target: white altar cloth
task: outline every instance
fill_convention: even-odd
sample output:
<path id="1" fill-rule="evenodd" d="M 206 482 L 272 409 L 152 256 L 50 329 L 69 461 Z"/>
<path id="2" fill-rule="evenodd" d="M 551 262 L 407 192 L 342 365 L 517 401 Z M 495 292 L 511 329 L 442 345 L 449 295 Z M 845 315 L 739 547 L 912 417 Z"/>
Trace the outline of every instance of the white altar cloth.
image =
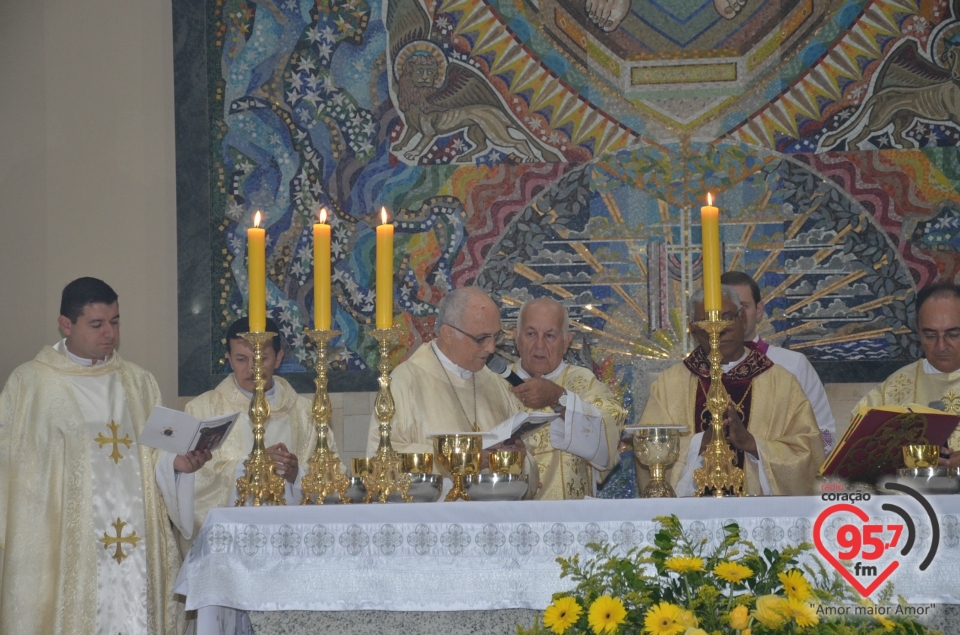
<path id="1" fill-rule="evenodd" d="M 725 523 L 738 522 L 743 536 L 760 548 L 779 548 L 811 540 L 816 516 L 833 504 L 818 497 L 765 497 L 732 499 L 658 499 L 339 505 L 212 509 L 181 570 L 175 592 L 185 595 L 187 610 L 220 607 L 257 611 L 313 610 L 320 611 L 382 610 L 393 611 L 442 611 L 516 608 L 543 609 L 550 603 L 552 594 L 573 585 L 559 576 L 558 556 L 587 555 L 585 543 L 606 540 L 626 549 L 651 545 L 657 528 L 656 516 L 676 514 L 686 530 L 716 542 Z M 917 566 L 931 546 L 931 522 L 913 500 L 904 496 L 877 496 L 862 505 L 874 522 L 900 522 L 898 517 L 881 510 L 881 503 L 895 503 L 908 510 L 916 524 L 916 543 L 909 558 L 891 578 L 897 593 L 912 603 L 960 604 L 960 585 L 938 583 L 956 579 L 960 568 L 960 496 L 928 496 L 940 524 L 938 553 L 925 572 Z M 843 521 L 831 516 L 834 534 Z"/>

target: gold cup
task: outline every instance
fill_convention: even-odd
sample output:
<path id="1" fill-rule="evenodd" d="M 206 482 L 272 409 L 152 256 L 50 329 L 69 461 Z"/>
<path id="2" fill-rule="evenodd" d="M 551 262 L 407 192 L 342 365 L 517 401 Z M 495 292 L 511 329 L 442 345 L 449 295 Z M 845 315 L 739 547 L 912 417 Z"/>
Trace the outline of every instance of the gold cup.
<path id="1" fill-rule="evenodd" d="M 489 464 L 491 472 L 498 474 L 512 474 L 517 475 L 521 474 L 523 467 L 523 457 L 521 452 L 517 451 L 497 451 L 489 453 Z"/>
<path id="2" fill-rule="evenodd" d="M 411 474 L 431 474 L 433 471 L 433 454 L 429 453 L 400 453 L 402 471 Z"/>
<path id="3" fill-rule="evenodd" d="M 904 461 L 906 468 L 922 468 L 935 467 L 938 465 L 939 453 L 939 447 L 935 445 L 907 445 L 902 447 Z"/>
<path id="4" fill-rule="evenodd" d="M 360 477 L 367 476 L 370 472 L 369 458 L 353 458 L 351 461 L 351 469 L 353 477 Z"/>
<path id="5" fill-rule="evenodd" d="M 463 486 L 463 480 L 466 475 L 479 473 L 481 464 L 482 444 L 482 439 L 481 435 L 463 434 L 447 434 L 433 437 L 435 455 L 440 472 L 453 480 L 453 487 L 446 497 L 444 501 L 454 501 L 459 499 L 470 500 Z"/>

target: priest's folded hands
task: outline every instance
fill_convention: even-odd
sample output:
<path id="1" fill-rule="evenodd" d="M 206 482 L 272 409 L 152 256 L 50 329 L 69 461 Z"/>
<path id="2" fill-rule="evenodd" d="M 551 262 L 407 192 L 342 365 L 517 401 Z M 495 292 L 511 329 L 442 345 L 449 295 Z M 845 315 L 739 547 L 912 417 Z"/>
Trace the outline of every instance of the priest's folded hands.
<path id="1" fill-rule="evenodd" d="M 750 453 L 753 457 L 758 458 L 758 452 L 755 438 L 744 426 L 733 402 L 728 398 L 728 405 L 723 427 L 725 437 L 732 446 L 742 451 Z M 707 423 L 702 440 L 700 454 L 705 450 L 712 438 L 712 426 Z"/>
<path id="2" fill-rule="evenodd" d="M 294 483 L 298 473 L 298 460 L 295 454 L 291 453 L 283 443 L 278 443 L 265 450 L 268 455 L 275 465 L 274 471 L 290 483 Z"/>

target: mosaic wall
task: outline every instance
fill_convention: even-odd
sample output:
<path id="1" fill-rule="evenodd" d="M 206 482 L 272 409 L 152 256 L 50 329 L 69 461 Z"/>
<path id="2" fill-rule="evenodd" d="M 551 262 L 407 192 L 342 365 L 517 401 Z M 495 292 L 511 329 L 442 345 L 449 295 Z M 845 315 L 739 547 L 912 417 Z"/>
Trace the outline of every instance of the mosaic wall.
<path id="1" fill-rule="evenodd" d="M 398 358 L 432 336 L 436 304 L 451 289 L 476 283 L 501 300 L 507 324 L 525 299 L 549 294 L 568 305 L 577 333 L 575 356 L 630 389 L 647 372 L 681 358 L 689 349 L 684 298 L 700 285 L 699 208 L 710 191 L 721 209 L 724 265 L 758 278 L 768 304 L 763 339 L 806 353 L 826 381 L 876 381 L 920 353 L 909 306 L 917 288 L 934 280 L 960 280 L 960 1 L 693 0 L 256 0 L 175 0 L 182 396 L 207 390 L 222 375 L 223 333 L 246 310 L 245 233 L 255 210 L 264 211 L 268 230 L 268 305 L 290 349 L 282 370 L 309 391 L 311 353 L 301 337 L 313 307 L 311 226 L 321 205 L 333 211 L 334 326 L 343 332 L 332 379 L 334 390 L 370 390 L 376 343 L 365 332 L 373 316 L 374 232 L 377 211 L 384 205 L 396 220 L 395 305 L 403 332 Z"/>

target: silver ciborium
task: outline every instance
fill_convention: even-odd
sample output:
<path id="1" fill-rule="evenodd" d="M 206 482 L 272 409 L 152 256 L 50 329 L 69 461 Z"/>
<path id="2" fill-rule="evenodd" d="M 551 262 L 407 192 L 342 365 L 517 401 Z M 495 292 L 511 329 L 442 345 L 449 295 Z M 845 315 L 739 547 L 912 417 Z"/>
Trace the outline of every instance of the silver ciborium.
<path id="1" fill-rule="evenodd" d="M 665 478 L 665 469 L 677 460 L 679 452 L 679 438 L 682 427 L 639 427 L 633 431 L 634 453 L 638 463 L 648 466 L 651 478 L 649 482 L 639 495 L 644 498 L 676 497 L 675 492 Z"/>

